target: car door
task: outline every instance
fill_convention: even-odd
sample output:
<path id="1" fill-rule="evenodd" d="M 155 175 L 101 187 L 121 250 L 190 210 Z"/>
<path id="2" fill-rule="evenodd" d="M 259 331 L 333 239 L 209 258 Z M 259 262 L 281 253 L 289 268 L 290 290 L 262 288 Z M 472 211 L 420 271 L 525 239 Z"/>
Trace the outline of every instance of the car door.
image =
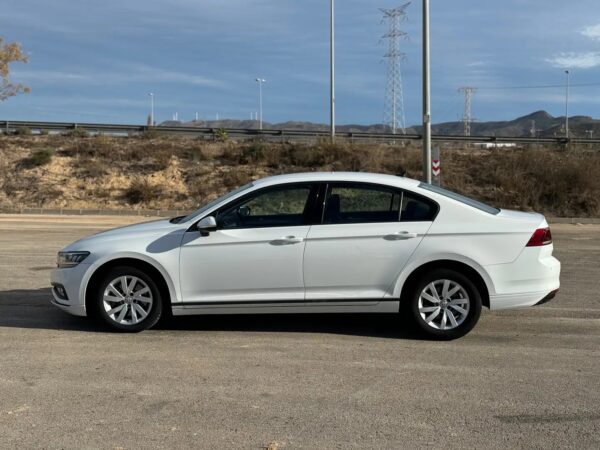
<path id="1" fill-rule="evenodd" d="M 392 187 L 361 183 L 330 183 L 327 187 L 322 223 L 311 228 L 307 237 L 304 262 L 304 275 L 307 300 L 380 299 L 389 294 L 394 281 L 427 232 L 438 210 L 437 204 L 418 195 Z"/>
<path id="2" fill-rule="evenodd" d="M 302 300 L 304 296 L 304 287 L 302 265 L 305 242 L 312 218 L 317 188 L 313 184 L 301 183 L 265 188 L 251 193 L 221 208 L 216 214 L 217 230 L 206 235 L 194 230 L 188 231 L 183 239 L 180 256 L 180 282 L 184 303 L 228 302 L 247 303 L 256 303 L 280 300 Z"/>

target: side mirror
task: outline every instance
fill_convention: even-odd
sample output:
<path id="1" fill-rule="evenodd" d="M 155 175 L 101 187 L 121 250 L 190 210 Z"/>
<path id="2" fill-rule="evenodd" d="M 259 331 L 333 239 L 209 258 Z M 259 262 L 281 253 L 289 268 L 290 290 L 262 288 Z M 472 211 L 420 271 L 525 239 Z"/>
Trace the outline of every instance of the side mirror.
<path id="1" fill-rule="evenodd" d="M 213 216 L 207 216 L 202 219 L 197 223 L 196 228 L 199 231 L 204 235 L 210 234 L 209 233 L 209 232 L 218 230 L 217 229 L 217 225 L 216 220 Z"/>
<path id="2" fill-rule="evenodd" d="M 238 214 L 242 217 L 247 217 L 250 215 L 251 211 L 249 207 L 245 205 L 242 206 L 238 208 Z"/>

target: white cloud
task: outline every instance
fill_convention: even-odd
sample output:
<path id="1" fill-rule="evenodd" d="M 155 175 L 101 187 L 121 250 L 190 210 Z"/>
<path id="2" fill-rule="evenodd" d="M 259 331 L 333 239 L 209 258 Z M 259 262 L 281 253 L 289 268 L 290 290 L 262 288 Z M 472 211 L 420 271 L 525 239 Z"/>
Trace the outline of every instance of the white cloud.
<path id="1" fill-rule="evenodd" d="M 13 73 L 12 78 L 28 81 L 35 81 L 37 82 L 42 81 L 54 83 L 58 81 L 67 81 L 65 82 L 81 81 L 85 82 L 90 80 L 92 76 L 71 72 L 67 72 L 55 70 L 38 70 L 34 71 L 26 70 L 15 70 Z"/>
<path id="2" fill-rule="evenodd" d="M 566 53 L 560 53 L 551 58 L 545 60 L 556 67 L 563 68 L 572 68 L 587 69 L 600 66 L 600 53 L 596 52 L 587 52 L 581 53 L 570 52 Z"/>
<path id="3" fill-rule="evenodd" d="M 12 74 L 14 79 L 32 83 L 45 84 L 64 84 L 103 85 L 109 84 L 116 85 L 128 84 L 132 82 L 156 82 L 175 83 L 185 85 L 193 85 L 209 87 L 222 87 L 226 84 L 220 80 L 212 79 L 201 75 L 164 69 L 145 65 L 128 65 L 122 64 L 118 70 L 86 72 L 50 70 L 22 70 L 16 71 Z"/>
<path id="4" fill-rule="evenodd" d="M 600 40 L 600 24 L 598 24 L 593 26 L 589 26 L 585 28 L 581 31 L 581 34 L 592 39 L 596 40 Z"/>
<path id="5" fill-rule="evenodd" d="M 222 86 L 224 84 L 221 81 L 209 78 L 199 75 L 182 72 L 166 70 L 159 68 L 143 65 L 140 65 L 133 67 L 130 74 L 125 75 L 125 80 L 156 82 L 166 82 L 214 87 Z M 119 74 L 118 79 L 121 80 L 124 74 Z"/>

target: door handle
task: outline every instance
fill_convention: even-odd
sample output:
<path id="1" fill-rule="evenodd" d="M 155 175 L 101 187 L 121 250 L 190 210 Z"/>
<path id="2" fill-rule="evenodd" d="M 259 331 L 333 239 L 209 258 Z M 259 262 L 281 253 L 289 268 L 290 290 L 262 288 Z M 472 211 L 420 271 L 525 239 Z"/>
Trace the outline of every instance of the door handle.
<path id="1" fill-rule="evenodd" d="M 416 233 L 405 231 L 400 231 L 402 232 L 398 232 L 384 236 L 384 239 L 389 241 L 406 240 L 416 238 L 418 237 L 418 234 Z"/>
<path id="2" fill-rule="evenodd" d="M 304 242 L 304 238 L 292 236 L 286 236 L 281 238 L 273 240 L 269 242 L 272 245 L 291 245 L 300 243 Z"/>

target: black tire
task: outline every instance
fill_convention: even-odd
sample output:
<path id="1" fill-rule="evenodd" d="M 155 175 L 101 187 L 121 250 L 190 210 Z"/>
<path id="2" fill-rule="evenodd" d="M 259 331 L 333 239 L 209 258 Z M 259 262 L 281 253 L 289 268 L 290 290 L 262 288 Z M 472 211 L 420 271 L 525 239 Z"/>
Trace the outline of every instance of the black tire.
<path id="1" fill-rule="evenodd" d="M 163 310 L 163 306 L 162 299 L 159 288 L 149 275 L 135 267 L 119 266 L 109 270 L 97 286 L 92 306 L 95 317 L 112 329 L 123 332 L 139 332 L 153 327 L 160 320 Z M 105 290 L 109 288 L 109 284 L 120 277 L 130 277 L 125 279 L 131 281 L 133 276 L 139 280 L 135 286 L 140 288 L 144 288 L 143 284 L 144 282 L 150 292 L 143 295 L 151 298 L 151 304 L 149 307 L 147 301 L 141 302 L 130 297 L 126 298 L 129 303 L 123 308 L 130 311 L 125 313 L 124 320 L 134 321 L 133 316 L 133 309 L 139 310 L 143 309 L 147 315 L 136 323 L 120 323 L 115 320 L 118 319 L 117 313 L 112 315 L 116 318 L 111 318 L 105 306 L 104 298 Z M 114 302 L 107 305 L 118 307 L 122 303 Z M 142 315 L 135 312 L 136 320 Z M 117 287 L 121 293 L 121 283 Z M 137 303 L 137 308 L 132 304 Z"/>
<path id="2" fill-rule="evenodd" d="M 474 328 L 480 317 L 482 306 L 481 294 L 476 286 L 470 279 L 460 272 L 449 269 L 434 269 L 424 274 L 414 283 L 407 299 L 406 309 L 415 326 L 429 338 L 440 340 L 451 340 L 459 338 L 465 335 Z M 431 289 L 432 282 L 436 291 L 436 298 L 440 298 L 439 311 L 435 310 L 438 304 L 431 302 L 425 298 L 421 300 L 422 309 L 430 311 L 424 312 L 420 311 L 420 300 L 422 292 L 427 288 L 426 294 L 434 293 Z M 459 286 L 463 289 L 453 295 L 450 301 L 443 299 L 442 292 L 438 292 L 444 287 L 445 280 L 449 280 L 449 287 Z M 450 314 L 458 325 L 450 323 Z M 449 326 L 453 328 L 441 329 Z M 463 302 L 455 305 L 454 302 Z M 426 319 L 430 320 L 429 324 Z M 451 287 L 448 291 L 452 291 Z"/>

